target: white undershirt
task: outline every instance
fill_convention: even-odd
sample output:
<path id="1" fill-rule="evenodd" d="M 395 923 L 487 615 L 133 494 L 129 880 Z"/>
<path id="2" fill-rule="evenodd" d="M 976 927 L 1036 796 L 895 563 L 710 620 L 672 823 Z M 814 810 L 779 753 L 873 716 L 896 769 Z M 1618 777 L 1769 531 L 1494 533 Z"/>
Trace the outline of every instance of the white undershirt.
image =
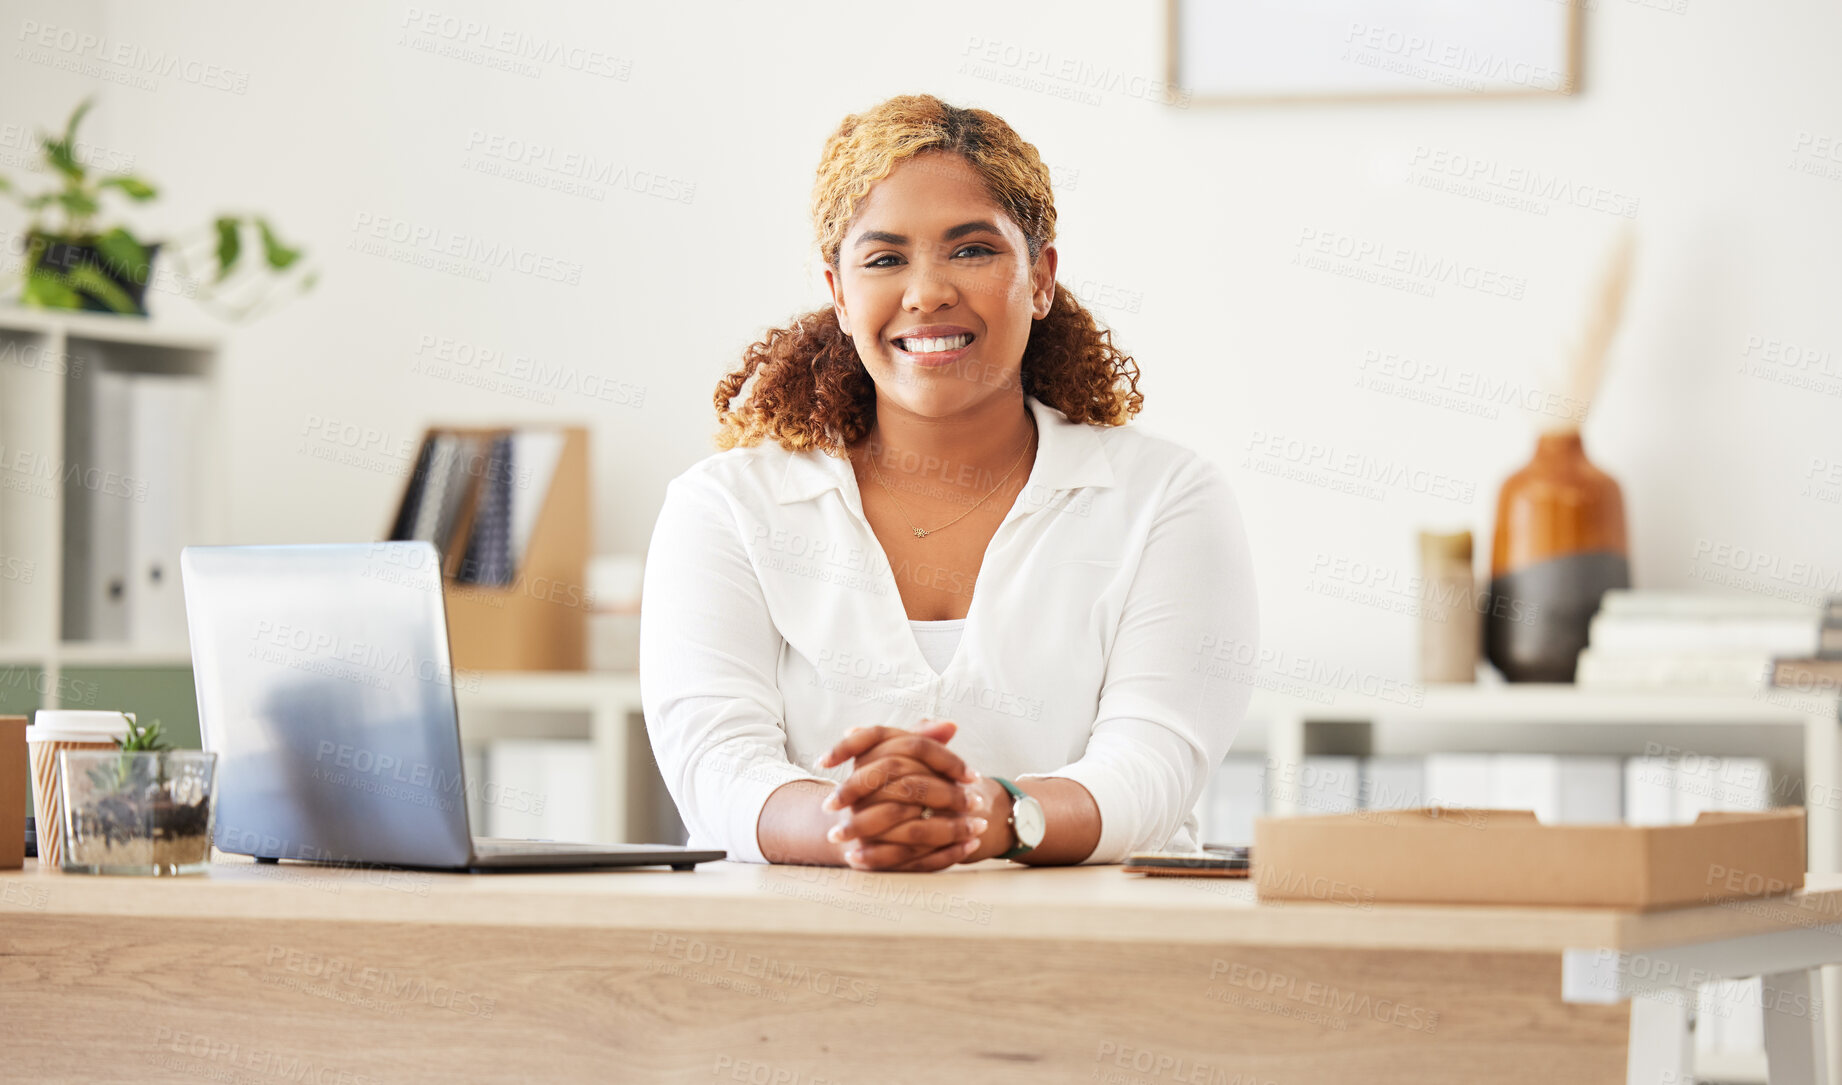
<path id="1" fill-rule="evenodd" d="M 909 623 L 924 657 L 935 672 L 940 673 L 945 671 L 955 652 L 962 636 L 965 623 L 963 619 L 924 621 L 911 619 Z"/>

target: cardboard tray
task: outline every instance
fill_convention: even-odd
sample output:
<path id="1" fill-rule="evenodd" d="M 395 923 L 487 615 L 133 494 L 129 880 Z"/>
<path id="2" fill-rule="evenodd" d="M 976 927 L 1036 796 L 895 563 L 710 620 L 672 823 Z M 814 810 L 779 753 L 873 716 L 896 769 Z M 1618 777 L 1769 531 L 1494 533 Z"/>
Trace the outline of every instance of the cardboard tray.
<path id="1" fill-rule="evenodd" d="M 1252 867 L 1259 899 L 1364 904 L 1370 902 L 1556 905 L 1649 911 L 1787 893 L 1804 887 L 1806 809 L 1787 807 L 1760 812 L 1703 812 L 1693 824 L 1647 827 L 1622 825 L 1543 825 L 1531 811 L 1434 807 L 1334 815 L 1256 819 Z"/>

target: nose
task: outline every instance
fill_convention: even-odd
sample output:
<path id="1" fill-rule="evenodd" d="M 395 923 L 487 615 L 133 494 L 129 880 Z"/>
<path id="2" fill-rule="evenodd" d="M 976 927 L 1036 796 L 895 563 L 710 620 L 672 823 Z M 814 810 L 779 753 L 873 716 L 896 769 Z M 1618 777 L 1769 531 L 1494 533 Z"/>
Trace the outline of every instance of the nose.
<path id="1" fill-rule="evenodd" d="M 910 277 L 903 299 L 904 310 L 912 312 L 928 312 L 950 307 L 958 302 L 958 293 L 948 274 L 941 270 L 918 263 Z"/>

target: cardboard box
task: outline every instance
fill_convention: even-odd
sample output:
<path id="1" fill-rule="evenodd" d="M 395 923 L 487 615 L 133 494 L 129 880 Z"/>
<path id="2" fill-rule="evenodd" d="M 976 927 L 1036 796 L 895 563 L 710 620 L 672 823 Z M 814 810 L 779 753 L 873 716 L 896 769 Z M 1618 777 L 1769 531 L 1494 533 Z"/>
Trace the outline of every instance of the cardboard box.
<path id="1" fill-rule="evenodd" d="M 1371 902 L 1501 904 L 1595 907 L 1649 911 L 1791 892 L 1805 885 L 1805 809 L 1798 806 L 1758 812 L 1703 812 L 1693 824 L 1658 826 L 1541 824 L 1531 811 L 1434 807 L 1256 820 L 1252 875 L 1260 899 L 1363 904 Z"/>
<path id="2" fill-rule="evenodd" d="M 23 716 L 0 716 L 0 869 L 23 869 L 25 824 L 29 782 L 28 751 L 25 736 L 27 718 Z"/>

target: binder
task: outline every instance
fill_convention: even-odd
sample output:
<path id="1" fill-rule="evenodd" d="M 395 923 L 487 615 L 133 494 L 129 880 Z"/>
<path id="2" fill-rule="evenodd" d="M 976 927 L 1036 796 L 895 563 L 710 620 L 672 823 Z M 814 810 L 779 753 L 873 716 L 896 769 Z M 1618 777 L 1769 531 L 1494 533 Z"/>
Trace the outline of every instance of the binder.
<path id="1" fill-rule="evenodd" d="M 198 520 L 197 480 L 201 477 L 200 435 L 204 430 L 207 391 L 201 378 L 136 373 L 129 383 L 129 461 L 137 475 L 135 495 L 127 499 L 126 623 L 128 640 L 136 645 L 160 647 L 186 644 L 188 634 L 183 594 L 179 576 L 179 553 L 193 538 Z"/>
<path id="2" fill-rule="evenodd" d="M 188 635 L 177 561 L 180 550 L 192 541 L 200 521 L 201 496 L 198 492 L 209 391 L 201 377 L 98 369 L 70 386 L 69 427 L 61 471 L 65 493 L 64 625 L 59 636 L 70 641 L 126 642 L 145 647 L 167 648 L 184 644 Z"/>
<path id="3" fill-rule="evenodd" d="M 131 374 L 99 369 L 84 380 L 70 383 L 69 420 L 62 470 L 65 494 L 65 524 L 64 625 L 60 635 L 65 640 L 123 641 L 128 637 L 127 572 L 128 505 L 134 480 L 128 435 L 131 397 Z M 114 487 L 103 485 L 113 477 Z"/>

